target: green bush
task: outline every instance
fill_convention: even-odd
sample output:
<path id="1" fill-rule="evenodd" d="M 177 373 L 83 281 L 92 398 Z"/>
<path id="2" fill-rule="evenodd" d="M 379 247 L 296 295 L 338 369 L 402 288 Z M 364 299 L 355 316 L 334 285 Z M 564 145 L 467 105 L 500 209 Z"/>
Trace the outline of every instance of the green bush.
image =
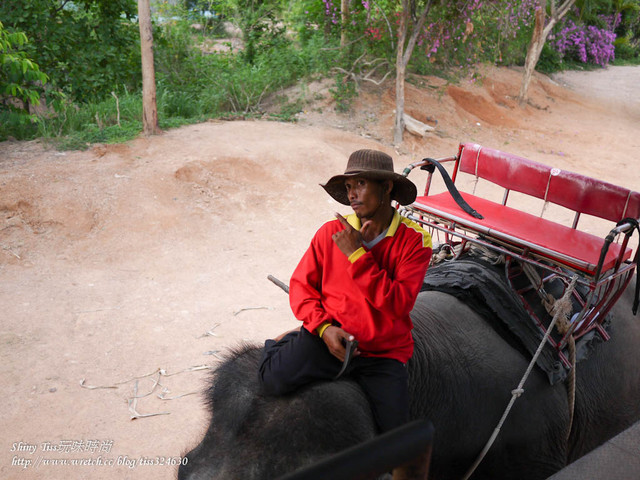
<path id="1" fill-rule="evenodd" d="M 566 62 L 563 62 L 563 56 L 547 42 L 543 46 L 536 70 L 548 74 L 565 69 L 566 69 Z"/>
<path id="2" fill-rule="evenodd" d="M 53 138 L 61 137 L 62 146 L 80 145 L 93 142 L 112 143 L 123 141 L 133 138 L 141 131 L 142 103 L 140 94 L 131 94 L 125 91 L 118 94 L 111 94 L 98 102 L 77 105 L 68 101 L 60 102 L 56 109 L 56 113 L 39 119 L 37 133 L 38 137 Z"/>
<path id="3" fill-rule="evenodd" d="M 38 131 L 38 118 L 35 119 L 28 115 L 21 114 L 7 110 L 0 110 L 0 142 L 10 138 L 14 138 L 19 140 L 35 138 Z"/>
<path id="4" fill-rule="evenodd" d="M 336 75 L 335 80 L 335 87 L 329 90 L 333 97 L 336 103 L 335 110 L 341 113 L 347 113 L 351 108 L 353 102 L 357 94 L 356 86 L 346 75 Z"/>
<path id="5" fill-rule="evenodd" d="M 615 56 L 616 60 L 623 61 L 635 60 L 640 58 L 640 48 L 633 46 L 627 37 L 618 37 L 614 42 L 615 52 Z"/>

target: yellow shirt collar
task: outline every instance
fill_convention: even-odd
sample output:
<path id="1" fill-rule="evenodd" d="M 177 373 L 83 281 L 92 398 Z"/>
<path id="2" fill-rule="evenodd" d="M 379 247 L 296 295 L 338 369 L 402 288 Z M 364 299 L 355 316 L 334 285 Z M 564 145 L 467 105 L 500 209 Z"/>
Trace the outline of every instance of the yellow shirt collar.
<path id="1" fill-rule="evenodd" d="M 396 233 L 399 225 L 400 225 L 401 217 L 397 210 L 394 210 L 394 215 L 386 235 L 387 237 L 392 236 Z M 347 215 L 347 219 L 348 223 L 358 231 L 361 229 L 361 222 L 355 213 Z"/>

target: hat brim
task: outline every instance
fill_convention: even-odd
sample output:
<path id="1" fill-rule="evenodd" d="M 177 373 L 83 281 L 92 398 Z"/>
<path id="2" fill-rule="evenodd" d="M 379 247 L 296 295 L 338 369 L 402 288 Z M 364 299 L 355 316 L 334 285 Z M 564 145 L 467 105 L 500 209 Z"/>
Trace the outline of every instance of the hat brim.
<path id="1" fill-rule="evenodd" d="M 337 175 L 331 178 L 326 183 L 321 185 L 330 196 L 343 205 L 350 205 L 345 184 L 346 179 L 354 177 L 361 177 L 374 180 L 392 180 L 394 185 L 391 195 L 391 199 L 395 200 L 402 205 L 407 205 L 413 203 L 417 196 L 417 189 L 414 183 L 404 176 L 394 172 L 376 171 L 363 171 Z"/>

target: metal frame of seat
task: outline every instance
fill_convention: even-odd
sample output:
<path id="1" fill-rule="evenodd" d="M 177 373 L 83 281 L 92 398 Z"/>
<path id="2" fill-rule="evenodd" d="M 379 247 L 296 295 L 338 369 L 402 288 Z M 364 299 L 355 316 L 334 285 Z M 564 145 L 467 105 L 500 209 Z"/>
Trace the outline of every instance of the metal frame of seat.
<path id="1" fill-rule="evenodd" d="M 576 340 L 595 329 L 604 341 L 610 338 L 603 326 L 605 318 L 631 280 L 640 254 L 640 248 L 633 252 L 628 243 L 635 227 L 631 222 L 616 225 L 604 239 L 576 229 L 581 212 L 616 222 L 627 217 L 640 218 L 640 194 L 611 184 L 570 172 L 565 172 L 510 154 L 472 144 L 461 144 L 457 155 L 436 160 L 441 163 L 454 162 L 453 183 L 460 170 L 501 186 L 505 189 L 502 205 L 462 191 L 463 198 L 481 213 L 489 212 L 489 218 L 478 219 L 453 206 L 448 192 L 430 195 L 433 170 L 430 158 L 409 165 L 404 172 L 405 177 L 416 167 L 429 171 L 424 194 L 411 205 L 403 208 L 402 213 L 427 227 L 432 233 L 443 232 L 445 244 L 460 246 L 458 256 L 467 250 L 471 244 L 479 245 L 505 257 L 505 276 L 537 324 L 544 332 L 546 319 L 539 318 L 524 298 L 525 293 L 533 289 L 544 292 L 545 285 L 556 279 L 563 280 L 566 289 L 575 273 L 579 274 L 578 283 L 588 291 L 585 297 L 575 294 L 575 300 L 582 308 L 571 320 L 568 331 L 558 338 L 549 337 L 549 342 L 556 348 L 562 361 L 568 366 L 568 360 L 563 352 L 571 336 Z M 512 208 L 506 205 L 511 189 L 576 211 L 572 227 L 567 227 L 551 220 L 535 216 L 536 227 L 548 228 L 550 232 L 565 235 L 555 249 L 525 238 L 531 231 L 513 224 L 513 220 L 533 221 L 530 214 Z M 518 289 L 512 282 L 525 262 L 543 273 L 540 284 Z M 584 248 L 573 245 L 572 240 L 580 243 Z M 505 215 L 509 221 L 501 220 L 500 215 Z M 538 241 L 545 237 L 538 234 Z"/>

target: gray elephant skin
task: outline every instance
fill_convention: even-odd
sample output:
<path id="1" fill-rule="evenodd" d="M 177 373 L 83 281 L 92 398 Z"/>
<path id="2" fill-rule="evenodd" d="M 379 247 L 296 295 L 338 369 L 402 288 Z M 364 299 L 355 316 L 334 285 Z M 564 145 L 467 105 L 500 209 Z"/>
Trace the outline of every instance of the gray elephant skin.
<path id="1" fill-rule="evenodd" d="M 205 395 L 211 411 L 210 424 L 201 443 L 187 455 L 188 463 L 179 470 L 179 479 L 199 480 L 210 479 L 273 479 L 369 439 L 375 435 L 374 423 L 365 397 L 356 384 L 348 380 L 314 384 L 282 399 L 259 395 L 256 370 L 261 348 L 245 345 L 237 349 L 216 371 Z M 409 365 L 412 418 L 429 418 L 436 427 L 429 479 L 459 480 L 473 463 L 496 427 L 530 361 L 467 306 L 448 294 L 426 290 L 420 293 L 413 311 L 415 351 Z M 640 317 L 631 315 L 634 280 L 612 310 L 611 339 L 596 346 L 589 359 L 577 364 L 575 415 L 571 432 L 567 383 L 551 385 L 542 369 L 534 368 L 494 444 L 471 479 L 534 480 L 546 478 L 633 424 L 640 418 Z"/>

